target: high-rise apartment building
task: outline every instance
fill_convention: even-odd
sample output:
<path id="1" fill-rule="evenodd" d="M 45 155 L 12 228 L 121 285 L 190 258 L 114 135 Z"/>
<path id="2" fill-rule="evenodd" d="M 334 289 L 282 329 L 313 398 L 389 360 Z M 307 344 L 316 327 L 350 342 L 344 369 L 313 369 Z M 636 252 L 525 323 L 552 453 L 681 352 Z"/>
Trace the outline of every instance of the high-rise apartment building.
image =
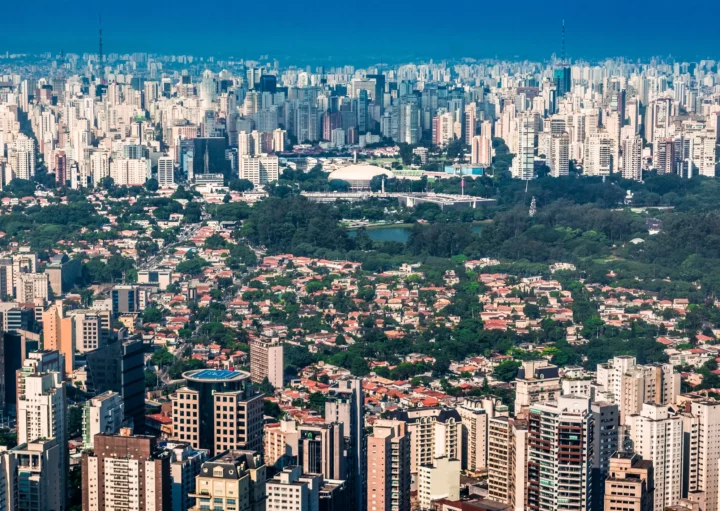
<path id="1" fill-rule="evenodd" d="M 303 101 L 298 103 L 295 109 L 295 114 L 294 133 L 299 143 L 317 142 L 320 138 L 320 130 L 318 112 L 317 106 L 309 101 Z"/>
<path id="2" fill-rule="evenodd" d="M 316 474 L 303 474 L 301 467 L 297 466 L 290 466 L 285 468 L 273 478 L 267 481 L 266 488 L 267 499 L 266 504 L 266 511 L 319 511 L 319 494 L 323 481 L 322 477 Z"/>
<path id="3" fill-rule="evenodd" d="M 445 457 L 435 458 L 432 465 L 424 465 L 419 468 L 419 488 L 418 493 L 420 509 L 425 510 L 431 510 L 433 501 L 441 499 L 447 499 L 451 501 L 456 501 L 460 499 L 460 479 L 461 465 L 460 460 Z"/>
<path id="4" fill-rule="evenodd" d="M 283 152 L 285 149 L 286 131 L 278 128 L 278 129 L 273 130 L 272 135 L 273 135 L 272 142 L 272 149 L 274 153 Z"/>
<path id="5" fill-rule="evenodd" d="M 256 156 L 241 155 L 239 159 L 239 178 L 249 180 L 256 186 L 270 183 L 279 179 L 279 160 L 277 156 L 262 153 Z"/>
<path id="6" fill-rule="evenodd" d="M 15 372 L 16 382 L 13 403 L 16 408 L 18 396 L 25 394 L 25 381 L 27 376 L 36 374 L 56 372 L 60 374 L 60 379 L 64 380 L 64 366 L 62 354 L 55 350 L 40 350 L 27 353 L 27 346 L 24 350 L 21 345 L 17 351 L 20 351 L 18 359 L 22 360 L 21 365 Z M 6 379 L 12 377 L 10 372 L 9 363 L 14 356 L 8 350 L 7 343 L 10 333 L 4 333 L 5 340 L 3 348 L 4 363 L 6 374 Z M 8 395 L 6 388 L 6 397 Z"/>
<path id="7" fill-rule="evenodd" d="M 591 511 L 592 487 L 591 470 L 593 454 L 593 417 L 591 412 L 589 399 L 572 395 L 558 397 L 557 401 L 550 401 L 532 404 L 529 410 L 528 428 L 529 440 L 528 463 L 528 508 L 540 511 Z"/>
<path id="8" fill-rule="evenodd" d="M 66 510 L 66 475 L 60 472 L 61 454 L 59 445 L 55 439 L 38 439 L 27 443 L 23 443 L 14 448 L 9 450 L 4 446 L 0 446 L 0 508 L 9 511 L 13 510 L 31 511 Z"/>
<path id="9" fill-rule="evenodd" d="M 267 465 L 277 469 L 281 469 L 287 466 L 298 464 L 299 445 L 299 432 L 295 420 L 281 420 L 277 423 L 265 425 L 263 439 L 265 461 Z"/>
<path id="10" fill-rule="evenodd" d="M 471 145 L 476 133 L 477 121 L 477 104 L 473 102 L 464 107 L 463 141 L 465 145 Z"/>
<path id="11" fill-rule="evenodd" d="M 83 422 L 82 426 L 83 442 L 84 449 L 92 449 L 94 444 L 93 440 L 96 435 L 102 433 L 112 435 L 119 433 L 121 427 L 124 419 L 123 410 L 124 406 L 120 394 L 116 392 L 108 391 L 87 400 L 83 407 Z"/>
<path id="12" fill-rule="evenodd" d="M 17 156 L 17 168 L 15 168 L 15 175 L 18 179 L 31 180 L 34 178 L 36 169 L 36 160 L 35 151 L 36 149 L 35 140 L 21 133 L 18 137 L 15 143 L 15 149 Z"/>
<path id="13" fill-rule="evenodd" d="M 624 179 L 640 181 L 642 180 L 642 151 L 643 147 L 642 138 L 637 136 L 622 140 L 622 175 Z"/>
<path id="14" fill-rule="evenodd" d="M 91 152 L 90 157 L 90 175 L 93 183 L 97 186 L 99 186 L 104 178 L 110 177 L 110 151 L 104 150 L 96 150 Z"/>
<path id="15" fill-rule="evenodd" d="M 265 511 L 266 495 L 266 468 L 261 454 L 251 451 L 236 451 L 230 450 L 222 453 L 204 462 L 196 479 L 195 490 L 191 495 L 195 500 L 195 505 L 191 509 L 195 511 L 210 509 L 218 511 Z"/>
<path id="16" fill-rule="evenodd" d="M 337 386 L 329 388 L 325 405 L 325 419 L 329 422 L 337 422 L 342 424 L 346 451 L 348 503 L 360 511 L 365 510 L 366 500 L 367 472 L 365 467 L 366 459 L 366 436 L 364 432 L 364 396 L 362 388 L 362 380 L 356 377 L 337 381 Z"/>
<path id="17" fill-rule="evenodd" d="M 250 341 L 250 360 L 251 378 L 254 383 L 261 384 L 266 377 L 273 387 L 278 390 L 282 389 L 284 384 L 283 345 L 279 340 L 258 339 Z"/>
<path id="18" fill-rule="evenodd" d="M 409 435 L 406 424 L 402 421 L 381 419 L 375 422 L 373 432 L 368 438 L 367 453 L 367 511 L 410 511 L 410 488 L 411 476 L 410 472 L 411 460 Z"/>
<path id="19" fill-rule="evenodd" d="M 608 176 L 614 171 L 614 165 L 613 158 L 612 141 L 606 133 L 595 133 L 588 136 L 585 146 L 585 150 L 583 162 L 583 173 L 588 176 Z"/>
<path id="20" fill-rule="evenodd" d="M 62 151 L 58 151 L 55 155 L 55 169 L 56 181 L 57 185 L 61 187 L 67 185 L 68 176 L 67 175 L 67 158 L 66 154 Z"/>
<path id="21" fill-rule="evenodd" d="M 628 432 L 633 451 L 652 463 L 654 472 L 654 510 L 661 511 L 666 507 L 676 505 L 681 497 L 682 469 L 683 461 L 683 421 L 681 417 L 672 413 L 666 405 L 660 405 L 649 403 L 644 403 L 639 414 L 634 414 L 627 417 Z M 717 471 L 718 459 L 713 470 Z"/>
<path id="22" fill-rule="evenodd" d="M 445 146 L 455 139 L 460 127 L 459 123 L 456 125 L 454 113 L 441 110 L 442 113 L 433 118 L 432 125 L 432 140 L 434 145 L 441 146 Z"/>
<path id="23" fill-rule="evenodd" d="M 110 161 L 110 176 L 116 185 L 121 186 L 143 186 L 147 180 L 151 177 L 151 160 L 146 158 L 135 159 L 131 158 L 119 158 Z"/>
<path id="24" fill-rule="evenodd" d="M 550 141 L 550 153 L 548 159 L 548 166 L 550 169 L 550 175 L 553 177 L 561 177 L 569 175 L 569 154 L 570 140 L 569 136 L 565 131 L 561 134 L 557 135 L 553 135 Z"/>
<path id="25" fill-rule="evenodd" d="M 404 97 L 401 101 L 399 107 L 399 138 L 398 142 L 402 142 L 410 144 L 417 144 L 421 137 L 420 112 L 417 101 L 413 101 L 412 97 Z"/>
<path id="26" fill-rule="evenodd" d="M 171 509 L 170 473 L 171 451 L 158 449 L 155 437 L 130 435 L 129 430 L 123 430 L 120 435 L 106 435 L 101 433 L 94 438 L 94 451 L 84 451 L 82 458 L 82 511 L 147 510 L 153 509 L 158 511 Z"/>
<path id="27" fill-rule="evenodd" d="M 297 464 L 301 466 L 304 473 L 321 474 L 324 479 L 339 480 L 345 480 L 347 476 L 345 442 L 342 423 L 327 423 L 323 424 L 304 424 L 299 427 L 298 458 Z"/>
<path id="28" fill-rule="evenodd" d="M 461 418 L 463 428 L 462 433 L 462 469 L 477 473 L 487 468 L 488 456 L 487 444 L 488 438 L 488 420 L 495 416 L 496 404 L 493 399 L 487 398 L 468 397 L 456 408 Z M 506 415 L 506 409 L 502 406 L 503 410 Z"/>
<path id="29" fill-rule="evenodd" d="M 445 408 L 419 408 L 393 412 L 389 418 L 405 422 L 411 445 L 411 473 L 413 477 L 413 488 L 418 484 L 416 478 L 420 466 L 431 464 L 435 458 L 446 456 L 452 459 L 462 459 L 462 420 L 457 410 Z"/>
<path id="30" fill-rule="evenodd" d="M 617 404 L 602 402 L 592 402 L 591 409 L 594 420 L 593 445 L 592 479 L 593 483 L 593 507 L 598 508 L 602 507 L 605 486 L 604 481 L 609 472 L 610 459 L 618 450 L 621 446 L 619 442 L 619 408 Z"/>
<path id="31" fill-rule="evenodd" d="M 57 466 L 47 467 L 51 470 L 57 470 L 58 476 L 58 481 L 62 488 L 66 488 L 66 478 L 69 471 L 67 416 L 67 399 L 65 383 L 60 372 L 48 372 L 44 373 L 30 373 L 22 375 L 23 381 L 18 393 L 17 414 L 17 435 L 19 444 L 30 444 L 39 440 L 56 440 L 58 449 Z M 63 490 L 61 498 L 62 508 L 66 505 L 66 494 Z"/>
<path id="32" fill-rule="evenodd" d="M 178 441 L 187 442 L 197 449 L 205 449 L 214 454 L 229 450 L 250 450 L 259 451 L 262 447 L 262 427 L 264 400 L 254 389 L 250 381 L 250 374 L 243 372 L 204 369 L 184 373 L 183 377 L 186 381 L 186 386 L 178 389 L 173 397 L 173 438 Z"/>
<path id="33" fill-rule="evenodd" d="M 73 344 L 77 352 L 84 353 L 104 347 L 109 342 L 112 329 L 111 322 L 111 312 L 107 310 L 102 311 L 98 310 L 78 309 L 67 312 L 69 316 L 73 322 L 74 339 Z"/>
<path id="34" fill-rule="evenodd" d="M 516 389 L 514 409 L 516 415 L 523 415 L 531 405 L 539 402 L 556 400 L 560 394 L 561 386 L 560 378 L 557 366 L 549 364 L 547 360 L 541 359 L 542 360 L 524 361 L 518 371 L 516 379 Z"/>
<path id="35" fill-rule="evenodd" d="M 613 454 L 609 461 L 609 474 L 604 484 L 604 510 L 641 511 L 652 511 L 654 504 L 653 500 L 654 496 L 653 486 L 654 478 L 652 462 L 643 459 L 636 454 L 620 451 Z"/>
<path id="36" fill-rule="evenodd" d="M 23 303 L 31 303 L 37 300 L 47 301 L 49 294 L 49 279 L 47 273 L 19 273 L 16 289 L 16 294 L 18 302 Z"/>
<path id="37" fill-rule="evenodd" d="M 527 497 L 527 490 L 528 431 L 527 421 L 499 416 L 489 419 L 488 440 L 488 493 L 490 499 L 510 505 L 513 510 L 520 511 L 526 509 Z"/>
<path id="38" fill-rule="evenodd" d="M 529 180 L 535 177 L 534 165 L 537 131 L 537 121 L 535 116 L 529 115 L 522 115 L 517 120 L 517 154 L 513 160 L 512 169 L 512 174 L 515 179 Z"/>
<path id="39" fill-rule="evenodd" d="M 720 475 L 720 402 L 715 401 L 699 400 L 690 403 L 690 417 L 683 417 L 685 439 L 683 456 L 686 461 L 683 482 L 686 487 L 683 492 L 683 497 L 687 493 L 697 495 L 702 493 L 704 502 L 703 511 L 717 511 L 720 507 L 718 500 L 718 482 Z"/>
<path id="40" fill-rule="evenodd" d="M 10 450 L 5 446 L 0 446 L 0 511 L 11 511 L 17 508 L 17 497 L 13 490 L 16 486 L 17 460 Z"/>
<path id="41" fill-rule="evenodd" d="M 473 136 L 470 142 L 471 148 L 471 162 L 473 165 L 477 165 L 484 168 L 489 167 L 492 162 L 492 141 L 484 136 Z"/>
<path id="42" fill-rule="evenodd" d="M 630 356 L 616 356 L 610 362 L 597 365 L 597 382 L 619 407 L 620 419 L 621 424 L 626 424 L 625 417 L 639 413 L 644 403 L 673 404 L 676 396 L 680 393 L 680 375 L 675 372 L 672 364 L 660 364 L 638 365 L 635 358 Z"/>
<path id="43" fill-rule="evenodd" d="M 196 486 L 196 478 L 200 473 L 202 464 L 208 459 L 208 451 L 195 449 L 186 443 L 182 443 L 168 442 L 165 446 L 167 450 L 171 452 L 172 458 L 170 466 L 171 492 L 171 497 L 172 511 L 187 511 L 195 504 L 195 500 L 191 495 L 195 494 Z"/>

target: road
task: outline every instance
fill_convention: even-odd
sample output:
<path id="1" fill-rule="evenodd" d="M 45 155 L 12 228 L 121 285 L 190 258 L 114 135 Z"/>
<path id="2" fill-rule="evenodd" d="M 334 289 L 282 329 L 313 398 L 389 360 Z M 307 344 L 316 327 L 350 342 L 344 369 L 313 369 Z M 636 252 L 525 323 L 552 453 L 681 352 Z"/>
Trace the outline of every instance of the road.
<path id="1" fill-rule="evenodd" d="M 157 254 L 150 258 L 138 263 L 137 268 L 140 270 L 146 270 L 151 269 L 158 264 L 161 263 L 164 258 L 169 252 L 172 249 L 185 243 L 189 239 L 193 238 L 197 234 L 201 227 L 201 224 L 193 224 L 189 226 L 183 226 L 176 241 L 163 247 Z"/>

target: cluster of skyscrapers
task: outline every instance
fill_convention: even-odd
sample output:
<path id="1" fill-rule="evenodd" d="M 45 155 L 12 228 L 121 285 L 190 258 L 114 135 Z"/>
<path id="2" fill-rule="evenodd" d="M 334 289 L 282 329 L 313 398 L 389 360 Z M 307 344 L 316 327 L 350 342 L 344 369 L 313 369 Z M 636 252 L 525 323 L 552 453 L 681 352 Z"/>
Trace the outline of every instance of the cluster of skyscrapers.
<path id="1" fill-rule="evenodd" d="M 173 186 L 176 169 L 191 179 L 197 174 L 224 173 L 262 184 L 278 179 L 278 154 L 290 144 L 319 144 L 329 150 L 354 146 L 359 148 L 382 141 L 443 147 L 457 139 L 470 149 L 470 164 L 485 168 L 493 161 L 493 138 L 503 138 L 514 158 L 511 171 L 514 178 L 531 180 L 545 164 L 553 177 L 566 176 L 571 166 L 592 177 L 620 173 L 627 179 L 642 179 L 643 169 L 689 176 L 714 176 L 718 127 L 720 79 L 715 61 L 679 63 L 653 61 L 641 64 L 611 59 L 599 65 L 555 59 L 550 64 L 498 62 L 408 64 L 394 67 L 280 68 L 277 63 L 225 62 L 226 68 L 200 70 L 196 60 L 189 70 L 164 71 L 163 60 L 153 56 L 112 55 L 99 67 L 96 59 L 80 60 L 75 56 L 52 59 L 28 76 L 9 74 L 0 77 L 0 164 L 5 185 L 14 178 L 32 179 L 36 170 L 36 154 L 41 154 L 49 171 L 55 173 L 57 183 L 77 188 L 96 185 L 108 176 L 121 185 L 140 185 L 154 175 L 162 186 Z M 205 67 L 219 67 L 209 59 Z"/>

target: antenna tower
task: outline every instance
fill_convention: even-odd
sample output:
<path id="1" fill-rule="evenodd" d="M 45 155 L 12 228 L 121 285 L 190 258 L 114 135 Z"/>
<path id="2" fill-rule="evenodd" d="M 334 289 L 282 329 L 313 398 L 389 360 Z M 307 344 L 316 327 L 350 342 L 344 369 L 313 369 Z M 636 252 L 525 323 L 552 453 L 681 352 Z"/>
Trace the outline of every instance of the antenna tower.
<path id="1" fill-rule="evenodd" d="M 101 69 L 103 62 L 103 49 L 102 28 L 102 16 L 100 13 L 99 18 L 99 51 L 98 55 L 99 61 L 99 66 Z"/>

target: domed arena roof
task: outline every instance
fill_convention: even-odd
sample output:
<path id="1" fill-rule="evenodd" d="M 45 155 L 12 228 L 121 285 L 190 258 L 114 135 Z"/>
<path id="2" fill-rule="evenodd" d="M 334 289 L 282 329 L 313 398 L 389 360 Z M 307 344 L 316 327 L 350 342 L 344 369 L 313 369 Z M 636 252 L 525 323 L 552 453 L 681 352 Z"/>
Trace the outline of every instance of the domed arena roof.
<path id="1" fill-rule="evenodd" d="M 355 164 L 333 171 L 328 177 L 329 181 L 335 180 L 356 181 L 370 181 L 374 177 L 380 175 L 384 175 L 388 178 L 395 178 L 394 174 L 388 170 L 378 166 L 363 164 Z"/>

